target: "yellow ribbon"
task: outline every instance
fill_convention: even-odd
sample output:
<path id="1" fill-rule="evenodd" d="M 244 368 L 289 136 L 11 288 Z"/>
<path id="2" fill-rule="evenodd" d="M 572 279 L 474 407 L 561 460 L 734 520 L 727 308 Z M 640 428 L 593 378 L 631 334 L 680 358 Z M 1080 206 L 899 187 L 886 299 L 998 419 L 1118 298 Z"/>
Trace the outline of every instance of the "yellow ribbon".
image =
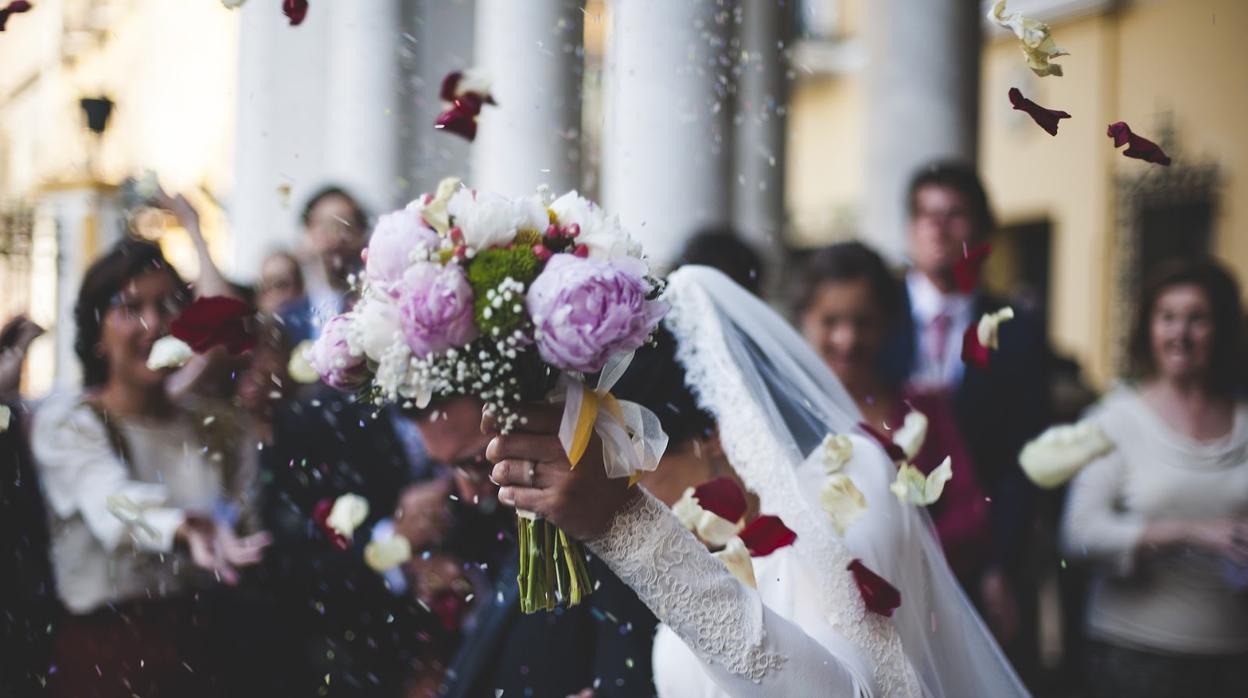
<path id="1" fill-rule="evenodd" d="M 580 407 L 572 441 L 568 454 L 569 462 L 574 469 L 583 455 L 593 434 L 599 407 L 598 395 L 592 391 L 586 389 L 582 394 Z M 608 392 L 607 397 L 614 401 Z"/>

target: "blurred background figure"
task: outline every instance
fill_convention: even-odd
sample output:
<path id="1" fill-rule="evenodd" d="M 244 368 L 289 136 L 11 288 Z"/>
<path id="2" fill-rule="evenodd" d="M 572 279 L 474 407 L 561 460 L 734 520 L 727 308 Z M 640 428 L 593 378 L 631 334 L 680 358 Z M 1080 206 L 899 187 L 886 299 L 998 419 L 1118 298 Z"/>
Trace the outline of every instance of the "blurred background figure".
<path id="1" fill-rule="evenodd" d="M 845 385 L 869 424 L 884 434 L 900 427 L 907 413 L 914 409 L 929 418 L 927 437 L 913 464 L 926 474 L 938 466 L 947 455 L 953 461 L 954 475 L 941 498 L 929 509 L 947 557 L 960 582 L 971 595 L 975 593 L 989 553 L 990 539 L 987 508 L 971 456 L 954 417 L 951 404 L 943 394 L 908 390 L 885 373 L 881 361 L 887 335 L 897 322 L 900 299 L 896 281 L 879 254 L 859 242 L 837 244 L 816 252 L 808 262 L 795 310 L 801 332 Z"/>
<path id="2" fill-rule="evenodd" d="M 736 230 L 730 227 L 715 227 L 701 230 L 688 239 L 673 268 L 688 265 L 704 265 L 720 270 L 739 285 L 757 295 L 763 295 L 765 262 L 751 245 L 743 240 Z"/>
<path id="3" fill-rule="evenodd" d="M 1038 663 L 1038 630 L 1032 531 L 1035 491 L 1018 466 L 1018 455 L 1024 443 L 1044 429 L 1050 418 L 1047 370 L 1049 357 L 1042 324 L 1022 308 L 1001 329 L 1000 346 L 987 370 L 964 364 L 961 355 L 963 331 L 983 315 L 1007 304 L 978 287 L 966 293 L 955 284 L 954 267 L 970 248 L 983 243 L 994 228 L 994 220 L 986 193 L 973 167 L 952 161 L 924 166 L 912 176 L 907 195 L 910 268 L 906 271 L 900 302 L 900 320 L 889 342 L 886 368 L 892 380 L 908 386 L 913 395 L 934 394 L 952 401 L 956 420 L 989 501 L 992 547 L 988 566 L 975 595 L 991 628 L 1026 681 L 1030 678 Z"/>
<path id="4" fill-rule="evenodd" d="M 1064 525 L 1065 554 L 1096 563 L 1097 576 L 1088 607 L 1088 684 L 1094 697 L 1240 696 L 1248 684 L 1248 404 L 1234 392 L 1246 356 L 1240 337 L 1240 290 L 1228 271 L 1212 261 L 1191 261 L 1160 267 L 1144 287 L 1130 347 L 1135 381 L 1108 394 L 1095 409 L 1097 419 L 1115 450 L 1088 466 L 1072 484 Z"/>
<path id="5" fill-rule="evenodd" d="M 349 278 L 363 267 L 360 254 L 366 244 L 369 231 L 367 214 L 355 198 L 341 187 L 331 185 L 323 188 L 310 197 L 304 207 L 300 218 L 303 228 L 303 278 L 306 286 L 304 295 L 294 297 L 289 305 L 279 310 L 293 344 L 318 337 L 320 324 L 334 314 L 345 310 L 348 304 Z"/>
<path id="6" fill-rule="evenodd" d="M 76 351 L 83 367 L 84 391 L 45 402 L 36 414 L 32 441 L 51 516 L 51 558 L 60 599 L 67 610 L 59 622 L 54 652 L 53 696 L 157 694 L 196 696 L 225 691 L 222 667 L 209 644 L 210 615 L 196 605 L 194 591 L 219 583 L 237 584 L 243 569 L 260 561 L 268 536 L 236 534 L 235 517 L 246 534 L 246 511 L 238 515 L 253 475 L 242 469 L 230 412 L 202 403 L 192 408 L 173 402 L 166 384 L 171 370 L 152 370 L 146 364 L 151 348 L 190 297 L 187 287 L 154 244 L 125 239 L 87 269 L 76 306 Z"/>
<path id="7" fill-rule="evenodd" d="M 24 315 L 19 314 L 7 322 L 0 330 L 0 400 L 15 400 L 19 398 L 19 389 L 26 356 L 31 344 L 46 331 Z"/>
<path id="8" fill-rule="evenodd" d="M 293 254 L 283 251 L 275 251 L 266 256 L 260 267 L 257 295 L 257 307 L 260 312 L 275 316 L 284 308 L 290 306 L 305 296 L 306 291 L 302 269 L 297 258 Z"/>

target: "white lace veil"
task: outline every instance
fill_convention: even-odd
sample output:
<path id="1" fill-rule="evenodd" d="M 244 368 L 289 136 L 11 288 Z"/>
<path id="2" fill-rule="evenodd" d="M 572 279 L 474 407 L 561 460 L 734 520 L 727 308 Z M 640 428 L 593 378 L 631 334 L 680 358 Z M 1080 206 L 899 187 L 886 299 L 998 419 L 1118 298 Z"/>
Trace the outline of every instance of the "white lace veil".
<path id="1" fill-rule="evenodd" d="M 819 445 L 827 434 L 854 434 L 861 417 L 846 389 L 782 317 L 720 273 L 706 267 L 685 267 L 671 273 L 665 298 L 672 306 L 666 322 L 677 342 L 677 355 L 700 406 L 715 418 L 726 455 L 747 486 L 760 497 L 763 512 L 779 515 L 798 535 L 796 550 L 821 590 L 820 605 L 829 624 L 854 644 L 869 663 L 874 679 L 866 691 L 877 696 L 992 697 L 1022 696 L 1028 694 L 950 572 L 926 510 L 899 502 L 888 490 L 897 468 L 871 439 L 854 436 L 855 455 L 846 470 L 868 501 L 868 510 L 841 538 L 817 503 L 823 475 Z M 891 619 L 867 611 L 847 566 L 855 557 L 899 589 L 902 601 Z"/>

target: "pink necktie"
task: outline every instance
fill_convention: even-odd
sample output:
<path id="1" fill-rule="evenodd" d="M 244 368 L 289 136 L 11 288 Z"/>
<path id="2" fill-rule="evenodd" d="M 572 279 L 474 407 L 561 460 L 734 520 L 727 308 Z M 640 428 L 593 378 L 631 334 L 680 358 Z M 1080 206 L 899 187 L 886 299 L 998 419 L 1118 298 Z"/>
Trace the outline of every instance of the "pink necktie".
<path id="1" fill-rule="evenodd" d="M 927 342 L 928 354 L 934 367 L 943 375 L 943 368 L 949 328 L 952 321 L 951 317 L 941 310 L 931 321 L 927 329 Z"/>

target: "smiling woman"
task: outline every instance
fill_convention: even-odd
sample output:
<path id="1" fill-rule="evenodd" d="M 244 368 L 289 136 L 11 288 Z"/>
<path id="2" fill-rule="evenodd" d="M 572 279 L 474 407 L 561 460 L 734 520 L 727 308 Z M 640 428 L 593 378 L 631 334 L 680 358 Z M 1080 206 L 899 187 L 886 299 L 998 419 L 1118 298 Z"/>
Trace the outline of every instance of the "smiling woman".
<path id="1" fill-rule="evenodd" d="M 1089 683 L 1095 696 L 1240 695 L 1248 677 L 1248 469 L 1248 403 L 1235 399 L 1235 372 L 1242 369 L 1239 290 L 1230 274 L 1210 261 L 1182 262 L 1158 270 L 1143 296 L 1132 346 L 1138 384 L 1108 394 L 1091 416 L 1114 449 L 1086 467 L 1072 484 L 1064 524 L 1066 554 L 1099 563 L 1101 575 L 1089 601 L 1088 632 L 1094 641 L 1089 659 Z"/>
<path id="2" fill-rule="evenodd" d="M 84 393 L 50 401 L 36 412 L 32 440 L 51 517 L 51 556 L 59 595 L 68 613 L 58 625 L 52 695 L 118 695 L 166 693 L 189 696 L 211 694 L 215 670 L 205 650 L 190 592 L 211 583 L 212 576 L 230 585 L 237 581 L 240 569 L 258 562 L 268 539 L 263 533 L 239 539 L 217 512 L 243 505 L 250 478 L 240 464 L 236 424 L 226 412 L 207 407 L 192 409 L 173 403 L 166 386 L 170 370 L 148 368 L 149 354 L 189 296 L 185 285 L 154 244 L 125 239 L 86 271 L 75 312 L 78 333 L 75 348 L 83 367 Z"/>

